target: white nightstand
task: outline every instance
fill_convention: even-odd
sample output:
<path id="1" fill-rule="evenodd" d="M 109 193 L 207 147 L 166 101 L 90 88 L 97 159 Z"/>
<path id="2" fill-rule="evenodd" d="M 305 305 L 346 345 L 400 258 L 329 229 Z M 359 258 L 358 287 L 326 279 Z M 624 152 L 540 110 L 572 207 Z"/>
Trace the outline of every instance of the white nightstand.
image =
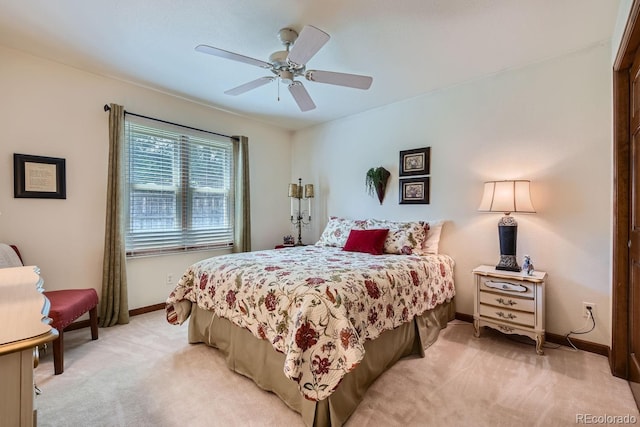
<path id="1" fill-rule="evenodd" d="M 547 274 L 541 271 L 535 271 L 532 275 L 528 275 L 524 272 L 514 272 L 497 270 L 492 266 L 482 265 L 473 270 L 475 278 L 474 306 L 474 320 L 475 336 L 479 338 L 481 326 L 488 326 L 508 334 L 518 334 L 528 336 L 536 341 L 536 352 L 540 355 L 544 354 L 543 346 L 545 338 L 545 282 Z"/>

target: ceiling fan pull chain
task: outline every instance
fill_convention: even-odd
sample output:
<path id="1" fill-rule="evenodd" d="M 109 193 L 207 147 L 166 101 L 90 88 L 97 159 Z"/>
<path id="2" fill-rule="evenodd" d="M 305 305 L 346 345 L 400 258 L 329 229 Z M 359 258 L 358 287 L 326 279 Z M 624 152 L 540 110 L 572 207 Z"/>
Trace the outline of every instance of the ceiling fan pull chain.
<path id="1" fill-rule="evenodd" d="M 280 99 L 280 79 L 278 79 L 277 84 L 277 100 L 279 103 Z"/>

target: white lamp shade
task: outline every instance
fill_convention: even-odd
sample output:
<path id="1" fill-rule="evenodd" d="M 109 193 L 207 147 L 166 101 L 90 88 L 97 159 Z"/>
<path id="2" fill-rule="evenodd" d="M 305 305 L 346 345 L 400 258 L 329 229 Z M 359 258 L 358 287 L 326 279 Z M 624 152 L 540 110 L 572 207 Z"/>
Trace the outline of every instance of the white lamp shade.
<path id="1" fill-rule="evenodd" d="M 532 204 L 530 196 L 530 181 L 526 180 L 509 180 L 507 181 L 493 181 L 485 182 L 484 187 L 484 191 L 478 211 L 491 212 L 502 212 L 506 214 L 513 212 L 536 213 Z"/>

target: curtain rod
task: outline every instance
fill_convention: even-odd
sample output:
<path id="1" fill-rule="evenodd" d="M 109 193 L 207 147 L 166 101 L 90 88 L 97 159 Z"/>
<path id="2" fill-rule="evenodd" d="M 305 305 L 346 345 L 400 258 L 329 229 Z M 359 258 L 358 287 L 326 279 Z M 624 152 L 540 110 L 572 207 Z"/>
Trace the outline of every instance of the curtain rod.
<path id="1" fill-rule="evenodd" d="M 160 119 L 129 112 L 125 110 L 124 113 L 126 115 L 130 115 L 151 120 L 188 129 L 220 136 L 229 138 L 237 141 L 239 138 L 227 135 L 206 130 L 196 128 L 167 121 Z M 104 111 L 106 112 L 111 110 L 111 108 L 108 104 L 104 104 Z"/>

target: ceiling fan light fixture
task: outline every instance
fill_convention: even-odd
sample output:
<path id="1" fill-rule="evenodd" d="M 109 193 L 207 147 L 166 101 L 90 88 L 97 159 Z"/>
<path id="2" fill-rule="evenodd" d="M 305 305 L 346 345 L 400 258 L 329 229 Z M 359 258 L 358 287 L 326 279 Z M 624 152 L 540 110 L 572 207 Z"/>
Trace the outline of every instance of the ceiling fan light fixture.
<path id="1" fill-rule="evenodd" d="M 273 53 L 269 56 L 269 61 L 273 66 L 274 68 L 279 69 L 284 69 L 288 68 L 287 58 L 289 51 L 277 51 Z"/>
<path id="2" fill-rule="evenodd" d="M 282 83 L 286 84 L 288 85 L 293 83 L 294 76 L 293 73 L 287 70 L 281 70 L 279 74 Z"/>

